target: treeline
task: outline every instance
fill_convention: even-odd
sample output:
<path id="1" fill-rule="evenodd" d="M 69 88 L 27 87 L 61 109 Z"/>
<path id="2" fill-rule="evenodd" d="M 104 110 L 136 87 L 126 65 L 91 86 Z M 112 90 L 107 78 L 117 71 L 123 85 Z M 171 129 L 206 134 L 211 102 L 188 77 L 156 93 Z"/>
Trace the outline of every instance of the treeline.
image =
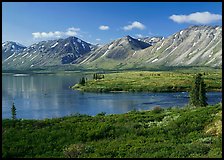
<path id="1" fill-rule="evenodd" d="M 94 73 L 93 76 L 94 81 L 95 80 L 100 79 L 104 79 L 104 74 L 102 74 Z"/>
<path id="2" fill-rule="evenodd" d="M 94 73 L 93 76 L 93 80 L 104 79 L 104 74 Z M 84 77 L 83 77 L 79 80 L 79 84 L 83 86 L 85 85 L 88 79 Z"/>

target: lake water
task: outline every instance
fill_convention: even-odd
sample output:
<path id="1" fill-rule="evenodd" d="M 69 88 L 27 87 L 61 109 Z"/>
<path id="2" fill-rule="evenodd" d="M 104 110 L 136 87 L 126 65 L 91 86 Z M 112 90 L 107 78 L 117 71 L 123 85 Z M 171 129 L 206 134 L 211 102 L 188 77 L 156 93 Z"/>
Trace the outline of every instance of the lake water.
<path id="1" fill-rule="evenodd" d="M 155 106 L 159 106 L 163 108 L 175 106 L 182 107 L 187 104 L 189 99 L 187 92 L 171 93 L 84 93 L 68 88 L 78 82 L 82 75 L 78 74 L 62 74 L 64 75 L 46 74 L 23 75 L 16 74 L 12 75 L 2 75 L 2 118 L 11 118 L 11 106 L 14 101 L 17 111 L 17 118 L 32 119 L 41 119 L 57 117 L 61 117 L 77 113 L 91 115 L 95 115 L 101 112 L 106 112 L 106 114 L 118 114 L 125 113 L 134 109 L 139 110 L 146 110 L 151 109 Z M 208 92 L 207 95 L 209 104 L 215 104 L 222 101 L 222 92 Z"/>

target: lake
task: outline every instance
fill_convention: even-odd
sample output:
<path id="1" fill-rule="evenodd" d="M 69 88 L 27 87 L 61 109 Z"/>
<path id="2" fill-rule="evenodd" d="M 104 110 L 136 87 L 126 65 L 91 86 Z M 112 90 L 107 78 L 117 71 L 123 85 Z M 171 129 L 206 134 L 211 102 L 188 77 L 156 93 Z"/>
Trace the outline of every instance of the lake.
<path id="1" fill-rule="evenodd" d="M 12 74 L 2 75 L 2 118 L 11 118 L 11 108 L 13 101 L 17 110 L 17 118 L 30 119 L 40 119 L 60 117 L 78 113 L 82 114 L 95 115 L 101 112 L 106 112 L 106 114 L 118 114 L 125 113 L 132 110 L 149 110 L 156 106 L 164 108 L 175 106 L 183 107 L 187 104 L 189 100 L 187 92 L 169 93 L 93 93 L 82 93 L 82 92 L 70 89 L 69 87 L 77 83 L 83 74 L 65 73 L 63 74 Z M 209 104 L 215 104 L 222 101 L 222 92 L 208 92 L 207 95 Z M 88 78 L 92 78 L 92 76 L 87 76 Z"/>

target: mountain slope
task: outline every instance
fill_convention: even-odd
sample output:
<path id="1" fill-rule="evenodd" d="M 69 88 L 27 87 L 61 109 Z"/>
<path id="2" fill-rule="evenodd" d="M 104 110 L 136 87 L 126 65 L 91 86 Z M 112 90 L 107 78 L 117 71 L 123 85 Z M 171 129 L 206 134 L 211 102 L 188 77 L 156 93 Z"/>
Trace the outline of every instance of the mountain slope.
<path id="1" fill-rule="evenodd" d="M 4 61 L 3 62 L 3 67 L 4 65 L 10 68 L 31 68 L 56 65 L 68 64 L 72 62 L 79 57 L 83 56 L 87 53 L 94 49 L 95 46 L 92 45 L 75 37 L 68 37 L 70 38 L 63 39 L 44 41 L 37 43 L 34 44 L 25 49 L 17 54 L 12 56 Z"/>
<path id="2" fill-rule="evenodd" d="M 26 47 L 18 43 L 10 41 L 5 41 L 7 42 L 2 43 L 2 61 L 6 59 L 14 54 L 16 54 L 26 48 Z"/>
<path id="3" fill-rule="evenodd" d="M 144 67 L 151 68 L 162 66 L 197 66 L 222 67 L 222 26 L 191 26 L 176 33 L 166 38 L 162 37 L 149 37 L 137 39 L 127 36 L 115 40 L 105 45 L 101 46 L 93 45 L 83 41 L 75 37 L 71 37 L 64 39 L 45 41 L 40 42 L 18 51 L 16 54 L 11 53 L 7 58 L 3 59 L 3 69 L 22 69 L 37 68 L 51 66 L 56 66 L 60 67 L 67 66 L 64 64 L 70 64 L 70 66 L 76 66 L 88 69 L 119 69 L 140 68 Z"/>
<path id="4" fill-rule="evenodd" d="M 145 38 L 140 38 L 138 39 L 144 42 L 149 43 L 151 45 L 153 45 L 159 42 L 165 38 L 163 37 L 143 37 Z"/>
<path id="5" fill-rule="evenodd" d="M 141 58 L 144 57 L 143 65 L 148 65 L 153 66 L 157 65 L 162 66 L 160 65 L 167 66 L 209 66 L 214 67 L 222 65 L 222 27 L 200 26 L 193 26 L 188 28 L 174 34 L 153 46 L 143 50 L 138 53 Z"/>
<path id="6" fill-rule="evenodd" d="M 87 55 L 86 56 L 81 58 L 74 62 L 84 66 L 91 67 L 95 68 L 93 67 L 99 68 L 96 66 L 101 66 L 101 68 L 108 67 L 115 67 L 115 66 L 120 64 L 120 62 L 124 61 L 129 58 L 133 56 L 137 51 L 144 49 L 150 46 L 152 46 L 148 43 L 144 42 L 140 40 L 135 39 L 129 36 L 125 36 L 125 37 L 115 40 L 110 43 L 103 46 L 91 52 Z"/>
<path id="7" fill-rule="evenodd" d="M 108 57 L 102 60 L 96 59 L 93 61 L 87 61 L 90 63 L 84 63 L 91 68 L 106 68 L 108 67 L 125 69 L 130 68 L 152 67 L 161 66 L 201 66 L 218 67 L 222 66 L 222 26 L 211 27 L 213 26 L 191 26 L 172 35 L 164 39 L 159 40 L 158 42 L 153 45 L 141 50 L 137 50 L 130 56 L 125 58 L 120 61 L 114 61 L 112 58 Z M 112 65 L 107 64 L 111 63 Z"/>

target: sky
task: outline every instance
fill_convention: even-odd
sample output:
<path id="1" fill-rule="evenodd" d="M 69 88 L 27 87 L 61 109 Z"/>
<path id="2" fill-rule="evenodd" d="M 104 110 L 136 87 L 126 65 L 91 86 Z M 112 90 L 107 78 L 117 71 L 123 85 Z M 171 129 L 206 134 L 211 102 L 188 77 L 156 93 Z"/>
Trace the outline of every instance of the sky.
<path id="1" fill-rule="evenodd" d="M 87 42 L 94 44 L 105 44 L 110 42 L 113 40 L 129 35 L 135 38 L 144 37 L 160 36 L 167 37 L 181 30 L 193 25 L 222 25 L 222 2 L 2 2 L 2 42 L 9 41 L 14 41 L 27 46 L 40 41 L 64 38 L 71 36 L 77 37 Z"/>

